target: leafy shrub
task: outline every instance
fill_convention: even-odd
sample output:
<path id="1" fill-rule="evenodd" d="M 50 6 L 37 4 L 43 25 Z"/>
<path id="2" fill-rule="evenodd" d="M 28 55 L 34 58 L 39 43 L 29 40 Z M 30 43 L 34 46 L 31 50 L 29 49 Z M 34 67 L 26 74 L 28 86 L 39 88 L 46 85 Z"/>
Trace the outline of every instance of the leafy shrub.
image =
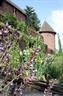
<path id="1" fill-rule="evenodd" d="M 17 28 L 19 28 L 21 32 L 22 32 L 26 33 L 27 31 L 27 27 L 25 23 L 26 22 L 20 21 L 22 22 L 18 21 L 17 22 Z"/>
<path id="2" fill-rule="evenodd" d="M 11 61 L 10 62 L 15 69 L 18 65 L 19 63 L 20 65 L 20 54 L 18 42 L 16 45 L 15 41 L 13 47 L 9 50 L 8 51 L 11 56 Z"/>
<path id="3" fill-rule="evenodd" d="M 54 61 L 52 65 L 53 66 L 55 67 L 59 75 L 57 75 L 59 80 L 62 76 L 63 78 L 62 74 L 63 76 L 63 53 L 57 53 L 59 54 L 55 55 Z"/>
<path id="4" fill-rule="evenodd" d="M 17 20 L 16 16 L 15 16 L 11 14 L 5 14 L 4 16 L 4 20 L 5 24 L 7 22 L 11 25 L 13 25 L 11 26 L 16 28 L 17 26 Z"/>

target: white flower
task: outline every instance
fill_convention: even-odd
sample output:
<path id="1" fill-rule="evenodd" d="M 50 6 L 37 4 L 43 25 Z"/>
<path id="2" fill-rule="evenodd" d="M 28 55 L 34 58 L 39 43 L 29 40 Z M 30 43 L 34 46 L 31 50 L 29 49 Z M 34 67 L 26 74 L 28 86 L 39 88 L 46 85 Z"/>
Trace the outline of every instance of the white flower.
<path id="1" fill-rule="evenodd" d="M 20 51 L 20 55 L 22 55 L 22 51 Z"/>

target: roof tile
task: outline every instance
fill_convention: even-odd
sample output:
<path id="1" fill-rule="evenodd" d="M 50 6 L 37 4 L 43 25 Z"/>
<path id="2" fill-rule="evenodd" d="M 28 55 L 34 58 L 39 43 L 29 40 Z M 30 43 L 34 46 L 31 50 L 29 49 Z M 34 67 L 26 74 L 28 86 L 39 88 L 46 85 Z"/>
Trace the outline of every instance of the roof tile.
<path id="1" fill-rule="evenodd" d="M 41 28 L 40 29 L 40 33 L 43 32 L 49 32 L 56 33 L 52 27 L 45 21 L 44 22 Z"/>

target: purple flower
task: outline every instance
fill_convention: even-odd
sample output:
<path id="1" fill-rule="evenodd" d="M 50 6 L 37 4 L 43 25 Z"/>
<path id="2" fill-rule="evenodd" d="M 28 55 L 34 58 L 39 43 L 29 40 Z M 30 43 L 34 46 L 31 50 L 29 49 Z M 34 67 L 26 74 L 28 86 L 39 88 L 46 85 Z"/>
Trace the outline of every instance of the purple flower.
<path id="1" fill-rule="evenodd" d="M 9 31 L 7 30 L 3 30 L 3 35 L 6 36 L 8 35 Z"/>
<path id="2" fill-rule="evenodd" d="M 2 44 L 0 44 L 0 50 L 3 51 L 4 51 L 4 45 Z"/>
<path id="3" fill-rule="evenodd" d="M 13 35 L 14 39 L 18 39 L 19 35 L 19 33 L 17 31 L 13 33 Z"/>

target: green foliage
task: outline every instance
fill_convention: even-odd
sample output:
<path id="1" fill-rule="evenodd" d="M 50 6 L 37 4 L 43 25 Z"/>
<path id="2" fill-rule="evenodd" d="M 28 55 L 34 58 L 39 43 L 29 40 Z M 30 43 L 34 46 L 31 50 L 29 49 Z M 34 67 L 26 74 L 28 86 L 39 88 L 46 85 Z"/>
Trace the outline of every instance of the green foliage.
<path id="1" fill-rule="evenodd" d="M 2 22 L 0 22 L 0 28 L 4 27 L 4 23 Z"/>
<path id="2" fill-rule="evenodd" d="M 22 58 L 23 56 L 23 61 L 24 63 L 28 63 L 30 60 L 32 54 L 31 54 L 33 50 L 29 48 L 29 49 L 23 51 L 23 55 Z"/>
<path id="3" fill-rule="evenodd" d="M 30 60 L 34 51 L 37 49 L 35 48 L 40 48 L 41 50 L 37 56 L 36 56 L 34 64 L 35 69 L 37 69 L 37 77 L 40 77 L 41 78 L 44 73 L 45 75 L 45 73 L 48 69 L 46 71 L 45 66 L 45 65 L 43 61 L 43 59 L 46 57 L 44 55 L 47 51 L 47 47 L 43 42 L 43 40 L 40 35 L 39 35 L 35 37 L 31 36 L 33 35 L 27 34 L 28 30 L 28 28 L 25 23 L 21 21 L 21 22 L 17 20 L 15 16 L 9 14 L 5 14 L 3 21 L 8 22 L 11 24 L 12 28 L 10 29 L 11 33 L 16 32 L 16 29 L 14 28 L 19 28 L 20 30 L 19 36 L 20 35 L 18 38 L 18 40 L 16 40 L 16 39 L 12 41 L 12 36 L 15 36 L 11 34 L 7 36 L 10 36 L 8 40 L 8 42 L 11 42 L 12 43 L 11 48 L 6 51 L 11 55 L 10 65 L 11 63 L 13 67 L 13 68 L 17 68 L 18 64 L 22 64 L 20 63 L 24 64 L 28 64 L 26 63 L 30 62 Z M 47 61 L 46 65 L 49 66 L 47 65 L 48 63 Z M 21 49 L 22 46 L 22 51 Z M 47 66 L 46 68 L 48 68 Z M 33 12 L 34 14 L 34 11 Z"/>
<path id="4" fill-rule="evenodd" d="M 19 28 L 21 32 L 27 33 L 27 27 L 25 23 L 26 22 L 20 21 L 22 22 L 18 21 L 17 22 L 17 28 Z"/>
<path id="5" fill-rule="evenodd" d="M 39 35 L 35 37 L 34 37 L 30 35 L 29 37 L 28 35 L 29 47 L 32 48 L 40 48 L 42 52 L 46 53 L 45 52 L 47 51 L 45 47 L 46 47 L 43 42 L 43 40 L 40 35 Z"/>
<path id="6" fill-rule="evenodd" d="M 59 34 L 58 35 L 58 41 L 59 49 L 59 53 L 62 53 L 62 49 L 61 42 Z"/>
<path id="7" fill-rule="evenodd" d="M 51 57 L 46 57 L 44 60 L 43 64 L 42 65 L 42 70 L 43 74 L 49 74 L 50 77 L 56 79 L 60 79 L 61 77 L 62 75 L 63 77 L 63 53 L 59 54 L 60 53 L 53 55 L 49 56 Z"/>
<path id="8" fill-rule="evenodd" d="M 17 26 L 17 20 L 16 16 L 13 15 L 8 13 L 9 14 L 5 14 L 4 17 L 4 22 L 8 22 L 11 26 L 12 24 L 12 27 L 16 28 Z"/>
<path id="9" fill-rule="evenodd" d="M 38 79 L 42 78 L 43 73 L 42 64 L 43 60 L 43 56 L 40 56 L 40 53 L 35 59 L 35 65 L 34 65 L 37 70 L 37 77 Z"/>
<path id="10" fill-rule="evenodd" d="M 56 71 L 57 75 L 55 75 L 59 78 L 58 79 L 63 75 L 63 53 L 59 54 L 61 53 L 59 53 L 55 56 L 54 61 L 52 65 L 52 67 L 54 67 Z"/>
<path id="11" fill-rule="evenodd" d="M 10 65 L 11 63 L 14 68 L 15 68 L 19 65 L 17 64 L 20 64 L 20 54 L 19 47 L 18 43 L 14 42 L 13 47 L 10 49 L 8 51 L 11 56 L 11 58 Z"/>
<path id="12" fill-rule="evenodd" d="M 0 21 L 3 22 L 4 16 L 5 15 L 0 14 Z"/>
<path id="13" fill-rule="evenodd" d="M 42 78 L 43 74 L 45 77 L 45 75 L 49 75 L 50 78 L 61 80 L 59 81 L 62 82 L 63 74 L 63 53 L 54 55 L 46 56 L 46 58 L 43 54 L 42 56 L 41 53 L 36 57 L 35 62 L 35 67 L 37 70 L 37 76 L 38 78 Z"/>
<path id="14" fill-rule="evenodd" d="M 46 67 L 43 68 L 43 59 L 46 57 L 44 57 L 46 50 L 47 52 L 46 48 L 43 47 L 46 47 L 43 42 L 42 38 L 39 36 L 33 37 L 32 35 L 28 35 L 26 34 L 25 36 L 25 34 L 20 38 L 26 42 L 26 46 L 27 46 L 25 49 L 25 51 L 24 49 L 21 55 L 21 62 L 25 64 L 29 63 L 31 59 L 32 55 L 36 49 L 36 48 L 40 48 L 41 50 L 37 56 L 36 57 L 34 63 L 34 68 L 37 69 L 37 76 L 38 78 L 42 78 L 43 73 L 44 75 L 44 70 L 42 70 Z"/>
<path id="15" fill-rule="evenodd" d="M 19 30 L 23 33 L 27 33 L 28 30 L 26 29 L 28 29 L 25 22 L 17 20 L 16 16 L 11 14 L 5 13 L 7 14 L 1 15 L 0 13 L 0 21 L 4 23 L 8 22 L 11 26 L 12 24 L 12 29 L 17 29 L 15 28 L 21 29 Z M 1 23 L 1 25 L 2 25 L 2 24 Z"/>
<path id="16" fill-rule="evenodd" d="M 58 68 L 55 66 L 51 65 L 50 68 L 50 69 L 49 73 L 52 79 L 59 79 L 60 75 L 60 71 L 59 68 Z"/>
<path id="17" fill-rule="evenodd" d="M 28 40 L 29 36 L 27 34 L 21 33 L 23 34 L 20 33 L 21 36 L 19 37 L 21 37 L 19 43 L 22 48 L 24 46 L 23 50 L 24 49 L 28 48 L 28 46 L 29 41 Z M 25 42 L 24 43 L 24 44 L 21 43 Z"/>
<path id="18" fill-rule="evenodd" d="M 36 48 L 40 48 L 41 50 L 40 56 L 41 60 L 44 53 L 44 49 L 45 50 L 47 49 L 43 47 L 45 47 L 42 39 L 40 36 L 34 37 L 31 35 L 24 34 L 21 38 L 20 42 L 24 41 L 26 45 L 26 47 L 24 51 L 23 52 L 22 56 L 23 58 L 22 57 L 23 61 L 28 62 L 29 61 L 32 54 L 32 51 L 33 53 Z M 39 60 L 39 62 L 40 62 L 40 61 Z M 39 64 L 39 63 L 38 62 L 38 64 Z"/>
<path id="19" fill-rule="evenodd" d="M 26 24 L 30 27 L 36 30 L 37 32 L 39 29 L 40 22 L 35 11 L 32 7 L 26 6 L 26 7 L 25 11 L 27 15 L 27 19 Z"/>
<path id="20" fill-rule="evenodd" d="M 53 60 L 53 56 L 48 57 L 47 55 L 45 58 L 45 55 L 41 55 L 43 56 L 39 55 L 41 54 L 41 52 L 35 60 L 35 65 L 37 69 L 37 74 L 39 78 L 42 78 L 43 74 L 44 76 L 49 74 L 50 78 L 51 76 L 51 65 Z"/>
<path id="21" fill-rule="evenodd" d="M 26 42 L 26 46 L 28 46 L 25 48 L 30 48 L 35 49 L 36 48 L 40 48 L 42 52 L 46 53 L 47 51 L 46 45 L 44 45 L 43 40 L 41 37 L 42 36 L 37 35 L 39 36 L 34 37 L 31 35 L 23 34 L 23 37 L 22 35 L 21 40 L 24 40 Z"/>

